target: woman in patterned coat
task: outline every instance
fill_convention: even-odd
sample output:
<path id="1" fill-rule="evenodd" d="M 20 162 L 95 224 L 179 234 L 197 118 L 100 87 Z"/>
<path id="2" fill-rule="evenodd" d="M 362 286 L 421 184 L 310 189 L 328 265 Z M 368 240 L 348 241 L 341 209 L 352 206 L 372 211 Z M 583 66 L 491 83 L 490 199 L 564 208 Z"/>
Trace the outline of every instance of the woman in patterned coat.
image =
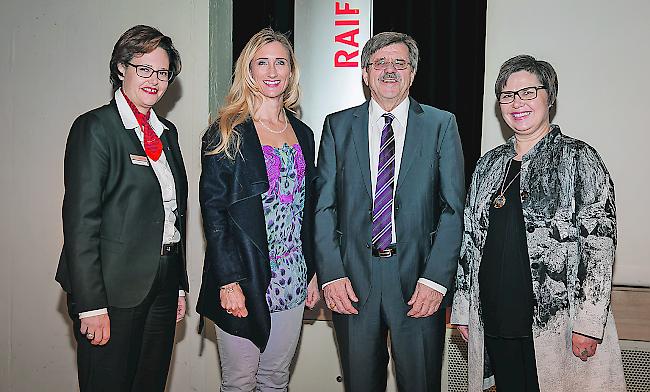
<path id="1" fill-rule="evenodd" d="M 557 91 L 557 76 L 549 63 L 522 54 L 506 61 L 502 66 L 495 85 L 495 91 L 504 120 L 515 133 L 508 142 L 486 153 L 477 163 L 464 212 L 464 233 L 451 320 L 468 342 L 468 382 L 470 391 L 479 391 L 496 383 L 499 392 L 514 391 L 626 391 L 621 356 L 615 324 L 610 308 L 611 281 L 616 242 L 616 217 L 613 182 L 598 153 L 584 142 L 565 136 L 557 125 L 550 124 L 549 109 L 554 104 Z"/>

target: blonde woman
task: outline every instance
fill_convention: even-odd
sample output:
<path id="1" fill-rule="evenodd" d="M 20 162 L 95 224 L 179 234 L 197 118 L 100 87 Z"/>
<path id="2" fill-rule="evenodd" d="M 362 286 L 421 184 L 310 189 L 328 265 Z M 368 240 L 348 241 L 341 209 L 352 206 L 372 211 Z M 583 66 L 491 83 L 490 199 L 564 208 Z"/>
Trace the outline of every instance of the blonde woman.
<path id="1" fill-rule="evenodd" d="M 264 29 L 250 39 L 237 60 L 232 86 L 223 107 L 203 138 L 200 201 L 207 244 L 202 285 L 197 305 L 197 312 L 215 322 L 222 374 L 221 391 L 286 390 L 289 379 L 289 367 L 296 348 L 301 328 L 304 306 L 313 307 L 319 298 L 313 267 L 313 215 L 314 143 L 312 131 L 291 112 L 297 106 L 299 73 L 292 47 L 285 36 L 270 29 Z"/>

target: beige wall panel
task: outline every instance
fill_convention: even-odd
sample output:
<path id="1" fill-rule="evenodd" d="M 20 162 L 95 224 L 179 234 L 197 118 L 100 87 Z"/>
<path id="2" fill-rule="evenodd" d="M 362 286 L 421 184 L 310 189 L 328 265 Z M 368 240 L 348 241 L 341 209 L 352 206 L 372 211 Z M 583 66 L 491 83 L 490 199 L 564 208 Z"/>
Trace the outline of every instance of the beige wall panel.
<path id="1" fill-rule="evenodd" d="M 647 67 L 650 62 L 650 51 L 647 44 L 650 40 L 650 2 L 643 0 L 630 0 L 619 2 L 604 0 L 549 0 L 542 3 L 534 0 L 521 0 L 515 4 L 508 0 L 490 0 L 488 4 L 482 150 L 486 151 L 502 143 L 511 133 L 501 121 L 494 94 L 494 84 L 500 65 L 510 57 L 524 53 L 549 61 L 558 72 L 559 90 L 555 116 L 552 121 L 560 125 L 565 134 L 584 140 L 597 149 L 611 173 L 616 189 L 619 239 L 614 279 L 616 284 L 650 286 L 650 253 L 647 246 L 648 239 L 647 228 L 650 217 L 650 177 L 647 172 L 647 150 L 650 145 L 646 100 L 642 97 L 650 88 Z"/>
<path id="2" fill-rule="evenodd" d="M 2 190 L 0 243 L 3 250 L 0 262 L 0 391 L 73 391 L 77 388 L 74 345 L 63 292 L 53 279 L 62 243 L 61 206 L 63 194 L 63 156 L 67 134 L 72 121 L 81 113 L 108 102 L 112 98 L 107 67 L 113 45 L 121 33 L 135 24 L 151 24 L 172 37 L 183 59 L 183 71 L 156 109 L 178 126 L 190 186 L 189 201 L 189 258 L 191 286 L 190 313 L 185 325 L 180 327 L 169 391 L 203 391 L 216 385 L 216 351 L 209 345 L 202 358 L 198 356 L 200 340 L 195 331 L 198 319 L 193 310 L 195 294 L 199 287 L 203 248 L 197 199 L 200 135 L 207 123 L 208 109 L 208 0 L 188 0 L 172 2 L 119 0 L 107 2 L 96 0 L 82 1 L 4 0 L 0 6 L 0 117 L 3 124 L 0 160 L 0 185 Z"/>

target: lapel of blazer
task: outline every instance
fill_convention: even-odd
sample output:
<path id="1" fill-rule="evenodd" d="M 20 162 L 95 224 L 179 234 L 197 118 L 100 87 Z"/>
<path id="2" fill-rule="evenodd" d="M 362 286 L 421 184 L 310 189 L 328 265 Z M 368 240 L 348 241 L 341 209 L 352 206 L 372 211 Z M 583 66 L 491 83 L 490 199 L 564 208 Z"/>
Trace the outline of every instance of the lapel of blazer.
<path id="1" fill-rule="evenodd" d="M 135 152 L 139 155 L 143 157 L 147 156 L 141 141 L 138 137 L 136 133 L 139 129 L 129 129 L 125 128 L 119 113 L 115 100 L 113 99 L 110 104 L 114 111 L 116 124 L 115 128 L 118 132 L 122 132 L 126 134 L 129 140 L 131 145 L 127 147 L 129 152 Z M 152 167 L 149 164 L 149 172 L 156 184 L 158 184 L 158 180 Z M 162 199 L 162 192 L 161 194 L 161 201 Z"/>
<path id="2" fill-rule="evenodd" d="M 147 157 L 143 146 L 136 133 L 138 129 L 129 129 L 125 128 L 119 113 L 116 103 L 115 98 L 109 103 L 114 112 L 116 124 L 116 129 L 119 129 L 119 131 L 128 134 L 128 138 L 131 143 L 131 151 L 134 151 L 141 155 Z M 152 172 L 153 175 L 153 169 Z"/>
<path id="3" fill-rule="evenodd" d="M 169 130 L 164 130 L 161 136 L 164 152 L 175 182 L 176 196 L 179 212 L 185 211 L 185 197 L 184 197 L 187 180 L 179 145 L 175 141 L 170 135 L 171 131 Z"/>
<path id="4" fill-rule="evenodd" d="M 260 141 L 253 123 L 250 119 L 237 127 L 241 137 L 240 151 L 235 164 L 234 183 L 241 185 L 240 189 L 236 192 L 230 205 L 233 220 L 249 237 L 262 254 L 268 259 L 268 245 L 266 229 L 266 223 L 262 205 L 261 195 L 269 190 L 269 185 L 264 157 Z"/>
<path id="5" fill-rule="evenodd" d="M 237 180 L 242 186 L 232 202 L 235 203 L 253 196 L 260 195 L 268 190 L 269 186 L 264 156 L 262 151 L 262 147 L 253 122 L 249 120 L 236 127 L 240 131 L 241 139 L 240 150 L 242 165 L 245 170 L 238 170 L 235 174 Z"/>
<path id="6" fill-rule="evenodd" d="M 414 161 L 419 159 L 422 146 L 422 140 L 427 130 L 427 124 L 424 123 L 424 119 L 422 115 L 424 112 L 418 102 L 409 97 L 410 101 L 405 139 L 400 166 L 400 170 L 398 174 L 396 194 L 406 181 L 408 173 Z"/>
<path id="7" fill-rule="evenodd" d="M 352 134 L 358 162 L 359 168 L 361 171 L 363 180 L 368 196 L 372 199 L 370 164 L 369 151 L 368 126 L 369 112 L 368 114 L 369 101 L 366 102 L 354 110 L 353 115 L 354 117 L 351 124 L 352 130 Z"/>

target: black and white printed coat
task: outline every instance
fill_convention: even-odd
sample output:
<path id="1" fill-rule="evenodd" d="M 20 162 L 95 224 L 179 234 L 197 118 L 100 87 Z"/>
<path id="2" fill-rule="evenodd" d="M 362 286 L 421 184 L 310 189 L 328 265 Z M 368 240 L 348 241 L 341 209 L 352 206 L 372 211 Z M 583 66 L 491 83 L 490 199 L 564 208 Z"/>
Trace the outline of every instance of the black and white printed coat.
<path id="1" fill-rule="evenodd" d="M 533 334 L 540 391 L 626 391 L 617 333 L 610 307 L 611 282 L 616 243 L 616 214 L 613 183 L 605 166 L 596 151 L 586 143 L 563 135 L 557 125 L 552 125 L 552 130 L 523 157 L 520 180 L 520 191 L 532 278 L 532 287 L 536 302 L 533 314 Z M 478 274 L 489 223 L 490 201 L 501 184 L 507 163 L 516 155 L 513 136 L 508 142 L 486 153 L 477 163 L 464 209 L 464 232 L 451 320 L 453 324 L 469 325 L 468 360 L 469 391 L 479 391 L 493 384 L 489 362 L 485 356 L 478 281 Z M 572 354 L 572 331 L 601 339 L 595 356 L 584 362 Z"/>

